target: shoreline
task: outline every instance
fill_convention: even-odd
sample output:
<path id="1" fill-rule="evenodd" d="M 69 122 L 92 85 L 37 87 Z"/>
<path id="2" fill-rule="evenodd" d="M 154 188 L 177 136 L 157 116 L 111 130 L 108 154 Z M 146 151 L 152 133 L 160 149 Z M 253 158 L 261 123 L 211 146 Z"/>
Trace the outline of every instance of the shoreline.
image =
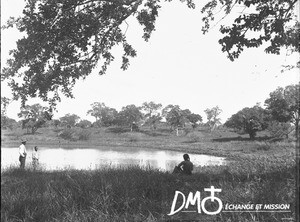
<path id="1" fill-rule="evenodd" d="M 119 142 L 113 143 L 98 143 L 82 142 L 64 141 L 64 143 L 57 144 L 52 142 L 48 143 L 43 143 L 39 141 L 34 144 L 29 142 L 26 146 L 28 150 L 29 149 L 34 146 L 45 147 L 51 149 L 55 148 L 70 149 L 101 149 L 114 148 L 118 149 L 127 148 L 139 149 L 158 150 L 171 151 L 191 154 L 206 155 L 225 158 L 229 161 L 247 158 L 247 157 L 252 156 L 257 156 L 255 155 L 261 156 L 262 154 L 267 156 L 269 152 L 258 153 L 260 154 L 250 153 L 245 153 L 241 152 L 242 148 L 234 152 L 229 152 L 225 150 L 219 149 L 209 149 L 209 143 L 213 148 L 213 142 L 195 143 L 191 144 L 194 145 L 189 147 L 183 146 L 178 146 L 180 145 L 169 147 L 171 146 L 164 146 L 164 144 L 160 144 L 157 146 L 152 146 L 148 144 L 138 143 L 134 142 L 128 143 L 124 143 Z M 18 148 L 19 144 L 13 141 L 8 143 L 1 143 L 1 148 Z M 200 150 L 196 147 L 204 147 L 205 145 L 205 149 Z"/>

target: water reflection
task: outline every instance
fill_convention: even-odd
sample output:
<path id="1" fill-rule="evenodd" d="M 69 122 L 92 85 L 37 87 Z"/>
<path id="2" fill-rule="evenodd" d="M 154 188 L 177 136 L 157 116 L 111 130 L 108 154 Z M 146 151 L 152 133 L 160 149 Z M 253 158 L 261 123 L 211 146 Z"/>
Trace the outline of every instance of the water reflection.
<path id="1" fill-rule="evenodd" d="M 93 169 L 107 167 L 126 167 L 132 165 L 137 165 L 141 167 L 149 167 L 159 169 L 165 171 L 172 171 L 175 165 L 182 161 L 182 157 L 183 153 L 174 151 L 167 151 L 148 149 L 138 150 L 140 149 L 126 148 L 121 149 L 119 148 L 106 148 L 92 149 L 88 148 L 82 149 L 45 148 L 44 148 L 40 147 L 39 150 L 39 158 L 40 165 L 47 170 L 56 170 L 68 168 L 77 169 Z M 1 148 L 1 169 L 4 169 L 10 166 L 19 166 L 18 157 L 18 148 Z M 195 166 L 214 165 L 221 165 L 226 163 L 224 158 L 205 155 L 191 154 L 190 157 Z M 28 150 L 28 154 L 26 160 L 26 167 L 29 167 L 32 163 L 32 150 Z"/>

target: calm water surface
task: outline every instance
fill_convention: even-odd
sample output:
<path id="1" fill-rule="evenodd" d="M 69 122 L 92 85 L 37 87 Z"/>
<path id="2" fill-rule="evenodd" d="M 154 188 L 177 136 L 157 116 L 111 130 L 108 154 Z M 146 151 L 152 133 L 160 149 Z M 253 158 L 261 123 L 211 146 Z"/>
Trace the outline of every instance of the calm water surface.
<path id="1" fill-rule="evenodd" d="M 172 171 L 175 166 L 183 160 L 183 153 L 174 151 L 166 151 L 150 149 L 142 149 L 122 147 L 114 148 L 107 148 L 103 147 L 99 148 L 69 149 L 39 147 L 39 160 L 40 166 L 47 170 L 57 170 L 69 168 L 76 169 L 94 169 L 106 167 L 127 167 L 133 165 L 143 167 L 149 167 L 159 169 L 165 171 Z M 18 148 L 1 148 L 1 170 L 11 166 L 19 166 L 18 156 L 19 158 Z M 221 165 L 225 164 L 225 158 L 206 155 L 190 154 L 191 161 L 194 163 L 195 167 L 209 165 Z M 27 148 L 26 168 L 32 166 L 32 148 Z"/>

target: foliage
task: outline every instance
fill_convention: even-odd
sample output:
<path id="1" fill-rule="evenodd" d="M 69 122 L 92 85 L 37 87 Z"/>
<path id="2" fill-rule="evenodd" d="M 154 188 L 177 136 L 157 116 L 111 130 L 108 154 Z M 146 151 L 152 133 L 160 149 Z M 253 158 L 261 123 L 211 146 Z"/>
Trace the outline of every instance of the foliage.
<path id="1" fill-rule="evenodd" d="M 38 96 L 45 101 L 49 101 L 50 106 L 55 106 L 60 100 L 60 92 L 69 97 L 73 97 L 72 93 L 72 89 L 76 81 L 81 78 L 86 78 L 97 65 L 100 60 L 102 64 L 99 74 L 101 75 L 105 73 L 108 65 L 115 59 L 112 53 L 113 47 L 120 44 L 123 48 L 122 62 L 121 69 L 126 70 L 129 65 L 129 59 L 136 56 L 136 50 L 127 42 L 125 25 L 127 24 L 126 19 L 134 16 L 142 27 L 144 32 L 142 37 L 147 42 L 155 28 L 155 22 L 158 15 L 158 9 L 161 7 L 159 1 L 147 0 L 114 1 L 106 0 L 102 1 L 90 0 L 67 1 L 57 0 L 37 0 L 33 1 L 27 1 L 21 17 L 8 19 L 6 28 L 16 26 L 19 31 L 24 33 L 24 37 L 17 41 L 17 49 L 11 50 L 12 58 L 8 60 L 8 66 L 3 69 L 2 79 L 7 79 L 13 92 L 14 99 L 21 99 L 23 107 L 28 97 L 34 97 Z M 194 6 L 190 0 L 187 1 L 189 8 Z M 22 79 L 21 84 L 14 80 L 17 79 Z"/>
<path id="2" fill-rule="evenodd" d="M 84 140 L 89 140 L 91 133 L 87 130 L 83 129 L 79 129 L 71 128 L 73 129 L 67 128 L 63 130 L 57 135 L 60 137 L 60 138 L 71 141 Z"/>
<path id="3" fill-rule="evenodd" d="M 212 130 L 214 130 L 215 127 L 221 124 L 219 116 L 222 112 L 222 111 L 217 105 L 216 107 L 208 108 L 205 110 L 203 111 L 205 112 L 207 116 L 207 120 L 208 120 L 207 122 L 211 129 Z"/>
<path id="4" fill-rule="evenodd" d="M 7 111 L 7 107 L 9 104 L 11 100 L 9 98 L 5 97 L 1 97 L 1 128 L 3 129 L 7 128 L 12 129 L 15 124 L 16 126 L 16 121 L 14 119 L 10 118 L 6 115 Z"/>
<path id="5" fill-rule="evenodd" d="M 28 129 L 31 129 L 31 133 L 34 134 L 38 128 L 41 128 L 46 122 L 47 121 L 51 120 L 53 115 L 49 109 L 40 105 L 41 104 L 36 104 L 32 105 L 27 105 L 21 109 L 21 112 L 17 114 L 20 118 L 24 118 L 22 121 L 22 127 L 23 129 L 26 128 L 28 132 Z"/>
<path id="6" fill-rule="evenodd" d="M 88 110 L 87 114 L 89 114 L 95 117 L 96 119 L 94 126 L 100 127 L 103 126 L 110 126 L 114 124 L 115 122 L 116 117 L 118 113 L 114 108 L 110 108 L 108 107 L 103 103 L 97 102 L 93 102 L 95 103 L 91 104 L 92 108 L 89 110 Z"/>
<path id="7" fill-rule="evenodd" d="M 13 119 L 6 116 L 1 115 L 1 129 L 5 129 L 8 128 L 12 130 L 13 128 L 17 126 L 17 121 Z"/>
<path id="8" fill-rule="evenodd" d="M 80 119 L 80 117 L 75 114 L 67 114 L 59 119 L 61 123 L 62 126 L 70 127 L 74 127 L 76 124 Z"/>
<path id="9" fill-rule="evenodd" d="M 201 12 L 205 14 L 203 20 L 205 24 L 202 29 L 203 33 L 208 32 L 211 26 L 211 24 L 217 16 L 219 14 L 223 13 L 223 19 L 228 15 L 234 15 L 236 10 L 242 11 L 240 13 L 236 13 L 236 16 L 233 22 L 230 26 L 221 25 L 220 32 L 225 36 L 218 41 L 222 46 L 222 51 L 227 53 L 230 60 L 238 58 L 242 51 L 246 48 L 251 48 L 266 45 L 265 51 L 266 53 L 279 54 L 282 47 L 286 47 L 294 51 L 299 52 L 299 32 L 300 24 L 297 18 L 297 14 L 296 10 L 297 0 L 284 0 L 280 1 L 276 0 L 268 0 L 270 1 L 260 0 L 253 1 L 245 0 L 235 0 L 231 1 L 215 0 L 211 0 L 202 8 Z M 264 43 L 268 41 L 268 45 Z"/>
<path id="10" fill-rule="evenodd" d="M 102 114 L 101 123 L 102 125 L 108 127 L 106 126 L 111 126 L 116 124 L 116 120 L 118 113 L 116 109 L 107 107 L 103 110 Z"/>
<path id="11" fill-rule="evenodd" d="M 78 139 L 78 140 L 82 140 L 86 141 L 90 139 L 91 133 L 87 130 L 82 129 L 82 130 L 77 131 Z"/>
<path id="12" fill-rule="evenodd" d="M 61 125 L 61 124 L 60 120 L 56 119 L 53 119 L 52 121 L 52 125 L 56 128 Z"/>
<path id="13" fill-rule="evenodd" d="M 74 130 L 73 130 L 69 128 L 68 128 L 66 129 L 65 129 L 58 134 L 59 137 L 66 140 L 75 141 L 77 140 L 75 134 Z"/>
<path id="14" fill-rule="evenodd" d="M 82 120 L 75 125 L 78 127 L 83 128 L 87 128 L 91 127 L 92 123 L 90 121 L 86 120 Z"/>
<path id="15" fill-rule="evenodd" d="M 140 112 L 141 108 L 136 106 L 132 104 L 133 105 L 128 105 L 122 108 L 122 109 L 118 114 L 116 121 L 117 124 L 120 125 L 126 125 L 131 127 L 131 131 L 133 131 L 133 129 L 143 117 L 143 115 L 141 111 Z"/>
<path id="16" fill-rule="evenodd" d="M 254 105 L 256 106 L 249 108 L 248 107 L 244 108 L 233 115 L 226 121 L 224 125 L 227 127 L 232 128 L 239 130 L 241 130 L 246 133 L 248 133 L 251 139 L 254 139 L 256 135 L 256 132 L 259 131 L 266 129 L 268 124 L 266 115 L 265 110 L 258 105 Z"/>
<path id="17" fill-rule="evenodd" d="M 286 123 L 290 122 L 294 124 L 295 126 L 295 130 L 296 136 L 299 135 L 300 110 L 300 84 L 296 84 L 298 85 L 291 85 L 287 86 L 283 89 L 282 87 L 277 88 L 276 90 L 270 93 L 270 97 L 269 98 L 265 100 L 266 109 L 267 111 L 270 115 L 272 120 L 274 120 L 282 123 Z"/>
<path id="18" fill-rule="evenodd" d="M 105 104 L 103 103 L 97 102 L 95 102 L 91 104 L 92 108 L 91 109 L 87 111 L 87 115 L 91 115 L 91 116 L 95 117 L 96 121 L 98 121 L 100 119 L 101 122 L 102 112 L 102 110 L 106 108 Z"/>
<path id="19" fill-rule="evenodd" d="M 144 102 L 141 108 L 145 113 L 144 118 L 145 118 L 145 122 L 146 124 L 150 124 L 153 129 L 155 130 L 157 126 L 157 124 L 162 118 L 161 113 L 160 115 L 159 110 L 162 108 L 162 104 L 159 103 L 157 104 L 151 101 L 152 102 Z"/>
<path id="20" fill-rule="evenodd" d="M 171 127 L 176 129 L 177 135 L 178 137 L 178 131 L 179 127 L 183 127 L 187 121 L 186 114 L 179 106 L 180 105 L 167 105 L 162 111 L 163 114 L 167 122 Z"/>
<path id="21" fill-rule="evenodd" d="M 275 138 L 281 138 L 283 137 L 288 138 L 289 134 L 290 133 L 294 130 L 290 123 L 287 123 L 275 121 L 272 121 L 268 123 L 268 127 L 267 129 L 270 133 L 271 136 Z"/>
<path id="22" fill-rule="evenodd" d="M 192 127 L 194 128 L 198 127 L 196 126 L 202 122 L 202 117 L 198 114 L 191 113 L 187 115 L 187 119 L 188 119 L 191 124 L 192 122 Z"/>
<path id="23" fill-rule="evenodd" d="M 8 98 L 6 97 L 2 97 L 1 95 L 1 116 L 6 116 L 7 108 L 7 107 L 9 104 L 11 100 Z"/>
<path id="24" fill-rule="evenodd" d="M 21 99 L 22 105 L 24 107 L 28 97 L 39 97 L 48 102 L 52 108 L 60 101 L 61 94 L 73 98 L 72 89 L 78 79 L 85 79 L 97 65 L 99 61 L 103 62 L 98 74 L 104 74 L 114 58 L 112 51 L 116 45 L 122 45 L 123 51 L 121 69 L 126 70 L 129 65 L 129 59 L 136 56 L 136 51 L 127 40 L 126 33 L 128 25 L 127 19 L 134 16 L 143 28 L 143 38 L 147 42 L 155 28 L 155 22 L 162 4 L 159 0 L 139 0 L 117 1 L 105 0 L 101 1 L 95 0 L 80 0 L 76 1 L 68 0 L 36 0 L 27 1 L 21 17 L 17 18 L 10 18 L 4 28 L 16 27 L 19 31 L 24 33 L 23 37 L 17 41 L 17 48 L 10 51 L 11 57 L 7 62 L 7 66 L 2 71 L 2 80 L 7 80 L 9 85 L 13 92 L 13 99 Z M 242 6 L 243 10 L 235 19 L 231 26 L 221 26 L 220 32 L 225 35 L 219 42 L 222 46 L 222 51 L 228 53 L 228 57 L 232 60 L 236 59 L 245 48 L 262 46 L 265 41 L 270 43 L 265 52 L 278 54 L 283 46 L 289 47 L 293 51 L 299 51 L 299 24 L 294 13 L 297 0 L 268 1 L 262 0 L 253 1 L 243 0 L 224 1 L 220 0 L 210 0 L 202 9 L 204 25 L 202 30 L 205 34 L 210 28 L 211 23 L 220 12 L 226 15 L 235 13 L 234 9 Z M 189 8 L 195 8 L 194 0 L 184 0 Z"/>

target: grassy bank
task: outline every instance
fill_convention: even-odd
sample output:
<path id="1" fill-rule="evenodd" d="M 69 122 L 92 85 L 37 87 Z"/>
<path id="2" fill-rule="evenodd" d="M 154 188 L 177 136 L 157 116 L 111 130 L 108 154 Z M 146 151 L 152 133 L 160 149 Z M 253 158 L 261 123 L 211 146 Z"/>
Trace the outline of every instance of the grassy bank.
<path id="1" fill-rule="evenodd" d="M 27 134 L 21 129 L 11 130 L 2 130 L 1 134 L 1 147 L 19 147 L 20 139 L 25 137 L 28 140 L 27 147 L 31 148 L 36 145 L 41 147 L 54 148 L 62 147 L 63 148 L 96 148 L 101 149 L 101 147 L 125 147 L 150 148 L 154 149 L 171 150 L 190 153 L 205 154 L 228 157 L 242 157 L 255 156 L 282 155 L 282 153 L 295 153 L 295 145 L 292 140 L 278 141 L 271 141 L 267 133 L 263 132 L 258 133 L 256 140 L 250 140 L 248 135 L 240 135 L 225 129 L 216 130 L 212 132 L 205 128 L 197 128 L 195 131 L 190 129 L 185 132 L 181 132 L 178 136 L 167 128 L 162 127 L 154 131 L 146 127 L 141 128 L 139 132 L 130 132 L 129 129 L 109 127 L 111 128 L 100 128 L 80 129 L 76 128 L 69 130 L 78 135 L 69 139 L 62 139 L 61 134 L 66 129 L 60 128 L 40 128 L 35 135 Z M 81 135 L 85 135 L 84 139 L 80 139 Z"/>
<path id="2" fill-rule="evenodd" d="M 284 221 L 286 217 L 290 221 L 295 221 L 295 185 L 296 181 L 295 146 L 293 140 L 272 141 L 265 132 L 259 133 L 255 141 L 249 140 L 248 135 L 241 135 L 222 129 L 211 132 L 206 129 L 201 128 L 184 132 L 177 136 L 167 128 L 159 128 L 156 132 L 143 127 L 139 132 L 130 132 L 126 129 L 117 128 L 83 129 L 71 129 L 80 136 L 69 139 L 64 139 L 60 136 L 64 129 L 42 128 L 35 135 L 25 134 L 23 130 L 2 130 L 1 135 L 1 147 L 19 147 L 20 138 L 27 138 L 29 149 L 36 145 L 49 148 L 88 148 L 117 147 L 121 149 L 125 147 L 149 148 L 167 150 L 175 150 L 184 153 L 195 153 L 229 157 L 236 160 L 225 166 L 200 167 L 194 175 L 188 177 L 176 175 L 151 169 L 141 169 L 137 167 L 122 169 L 105 169 L 90 171 L 66 170 L 52 172 L 40 170 L 34 171 L 30 169 L 23 171 L 13 168 L 1 172 L 1 221 L 169 221 L 183 220 L 190 221 L 236 221 L 240 222 L 255 221 Z M 224 208 L 226 204 L 290 204 L 290 212 L 223 212 L 214 216 L 190 212 L 179 212 L 172 216 L 167 215 L 170 211 L 175 191 L 181 191 L 187 196 L 189 192 L 201 191 L 201 200 L 210 194 L 203 189 L 212 186 L 223 190 L 216 195 L 222 200 Z M 207 209 L 213 209 L 217 206 L 212 203 L 207 205 Z M 81 134 L 86 135 L 85 139 L 79 139 Z"/>
<path id="3" fill-rule="evenodd" d="M 53 172 L 11 169 L 1 173 L 1 221 L 117 221 L 174 221 L 178 220 L 197 221 L 282 221 L 282 218 L 292 218 L 288 221 L 295 221 L 295 181 L 296 169 L 292 156 L 287 155 L 280 158 L 273 156 L 266 158 L 250 158 L 234 163 L 229 166 L 215 167 L 202 167 L 201 172 L 190 176 L 181 176 L 150 169 L 142 169 L 135 167 L 124 169 L 106 169 L 91 171 L 83 171 L 69 170 Z M 180 212 L 172 216 L 167 215 L 170 211 L 175 191 L 181 191 L 186 195 L 190 192 L 201 191 L 201 199 L 208 196 L 208 192 L 204 192 L 204 188 L 208 188 L 212 186 L 222 189 L 221 193 L 216 194 L 223 202 L 224 207 L 226 203 L 231 204 L 291 204 L 290 213 L 269 212 L 265 213 L 249 212 L 222 212 L 214 216 L 195 213 Z M 214 210 L 214 204 L 207 204 L 207 209 Z"/>

